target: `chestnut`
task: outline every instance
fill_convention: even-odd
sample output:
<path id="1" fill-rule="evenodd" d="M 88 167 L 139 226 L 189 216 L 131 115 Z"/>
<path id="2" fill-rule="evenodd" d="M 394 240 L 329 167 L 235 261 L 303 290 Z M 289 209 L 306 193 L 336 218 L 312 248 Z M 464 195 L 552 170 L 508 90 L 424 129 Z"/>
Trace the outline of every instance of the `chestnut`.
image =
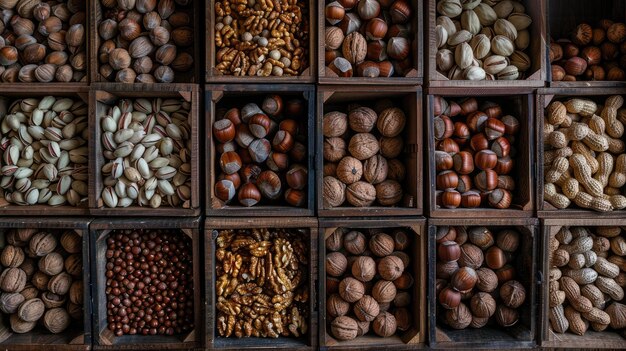
<path id="1" fill-rule="evenodd" d="M 470 142 L 470 146 L 473 150 L 477 152 L 482 150 L 489 149 L 489 142 L 485 136 L 484 133 L 478 133 L 480 134 L 476 134 L 471 138 Z"/>
<path id="2" fill-rule="evenodd" d="M 437 145 L 437 150 L 445 151 L 446 152 L 450 154 L 455 154 L 459 152 L 460 150 L 459 145 L 453 140 L 449 138 L 448 138 L 441 140 Z"/>
<path id="3" fill-rule="evenodd" d="M 258 178 L 262 171 L 261 167 L 257 166 L 259 165 L 248 163 L 250 164 L 247 164 L 239 171 L 241 179 L 246 183 L 251 182 L 255 182 Z"/>
<path id="4" fill-rule="evenodd" d="M 268 134 L 270 130 L 271 120 L 267 115 L 258 113 L 252 116 L 248 122 L 248 127 L 252 135 L 253 135 L 257 138 L 264 138 Z"/>
<path id="5" fill-rule="evenodd" d="M 514 135 L 518 133 L 520 127 L 520 123 L 518 119 L 510 115 L 505 115 L 507 116 L 502 117 L 501 121 L 505 126 L 505 133 L 509 135 Z"/>
<path id="6" fill-rule="evenodd" d="M 460 105 L 459 103 L 461 109 L 460 113 L 463 115 L 468 115 L 473 113 L 477 111 L 478 109 L 478 102 L 476 98 L 467 98 L 460 102 Z"/>
<path id="7" fill-rule="evenodd" d="M 448 170 L 452 168 L 453 166 L 453 158 L 448 153 L 441 151 L 435 151 L 435 160 L 436 170 L 439 171 Z"/>
<path id="8" fill-rule="evenodd" d="M 369 40 L 379 40 L 384 38 L 386 34 L 388 29 L 387 24 L 383 19 L 379 18 L 374 18 L 367 23 L 366 28 L 366 38 Z"/>
<path id="9" fill-rule="evenodd" d="M 283 110 L 283 101 L 280 95 L 273 94 L 266 97 L 262 102 L 261 109 L 270 116 L 275 117 L 281 114 Z"/>
<path id="10" fill-rule="evenodd" d="M 224 114 L 223 118 L 229 120 L 236 126 L 242 123 L 240 112 L 238 108 L 231 108 Z"/>
<path id="11" fill-rule="evenodd" d="M 279 128 L 278 126 L 279 131 L 285 131 L 292 135 L 293 136 L 298 134 L 298 124 L 295 120 L 291 119 L 285 119 L 279 123 Z"/>
<path id="12" fill-rule="evenodd" d="M 472 189 L 472 181 L 470 176 L 468 175 L 462 175 L 460 176 L 459 177 L 459 184 L 458 182 L 457 190 L 462 193 L 466 192 Z"/>
<path id="13" fill-rule="evenodd" d="M 459 174 L 464 175 L 471 174 L 474 170 L 474 161 L 473 157 L 471 153 L 467 151 L 463 151 L 456 153 L 453 157 L 453 163 L 455 171 Z"/>
<path id="14" fill-rule="evenodd" d="M 270 142 L 266 139 L 256 139 L 249 145 L 248 150 L 253 161 L 257 163 L 263 163 L 268 158 L 271 151 L 271 146 Z"/>
<path id="15" fill-rule="evenodd" d="M 345 14 L 345 9 L 339 1 L 334 1 L 325 6 L 325 17 L 328 22 L 332 25 L 334 25 L 338 23 L 344 18 Z"/>
<path id="16" fill-rule="evenodd" d="M 443 115 L 434 118 L 434 131 L 436 140 L 441 140 L 452 137 L 455 131 L 455 127 L 453 121 L 447 116 Z"/>
<path id="17" fill-rule="evenodd" d="M 483 103 L 480 109 L 490 118 L 499 119 L 502 115 L 502 108 L 499 104 L 492 102 L 486 101 L 488 102 Z"/>
<path id="18" fill-rule="evenodd" d="M 223 173 L 218 177 L 218 181 L 223 180 L 228 180 L 232 182 L 235 189 L 238 189 L 241 184 L 241 179 L 239 175 L 239 173 L 235 172 L 236 173 L 228 174 Z"/>
<path id="19" fill-rule="evenodd" d="M 465 123 L 461 122 L 456 122 L 454 125 L 454 129 L 453 140 L 458 144 L 461 146 L 465 144 L 470 138 L 470 131 L 468 127 Z"/>
<path id="20" fill-rule="evenodd" d="M 515 278 L 515 274 L 516 274 L 515 268 L 511 265 L 510 264 L 506 264 L 505 266 L 495 271 L 496 275 L 498 279 L 498 284 L 502 284 Z"/>
<path id="21" fill-rule="evenodd" d="M 454 241 L 456 238 L 456 228 L 452 226 L 439 226 L 437 227 L 436 236 L 436 241 L 439 245 L 440 244 L 446 241 Z"/>
<path id="22" fill-rule="evenodd" d="M 489 203 L 492 207 L 500 209 L 505 209 L 510 207 L 512 199 L 512 195 L 508 190 L 502 189 L 496 189 L 490 193 L 489 198 Z"/>
<path id="23" fill-rule="evenodd" d="M 289 155 L 292 159 L 293 161 L 298 162 L 302 162 L 306 159 L 307 155 L 307 151 L 305 145 L 299 142 L 295 142 L 293 148 L 290 150 Z"/>
<path id="24" fill-rule="evenodd" d="M 272 144 L 274 150 L 282 153 L 286 153 L 290 151 L 294 144 L 294 138 L 288 131 L 280 130 L 275 134 Z"/>
<path id="25" fill-rule="evenodd" d="M 249 207 L 256 205 L 261 199 L 261 194 L 259 190 L 255 184 L 251 183 L 247 183 L 243 185 L 239 188 L 238 199 L 239 203 L 244 206 Z"/>
<path id="26" fill-rule="evenodd" d="M 467 124 L 467 125 L 473 133 L 482 132 L 484 129 L 485 123 L 488 119 L 489 117 L 484 113 L 480 111 L 475 111 L 468 115 L 467 120 L 466 118 Z"/>
<path id="27" fill-rule="evenodd" d="M 497 174 L 502 175 L 506 175 L 510 173 L 512 171 L 514 163 L 510 156 L 505 156 L 507 157 L 498 158 L 497 164 L 494 168 L 494 170 Z"/>
<path id="28" fill-rule="evenodd" d="M 460 267 L 454 274 L 451 279 L 451 285 L 453 289 L 462 293 L 473 289 L 478 281 L 478 276 L 475 270 L 469 267 Z"/>
<path id="29" fill-rule="evenodd" d="M 481 150 L 475 154 L 474 161 L 477 168 L 481 170 L 492 169 L 497 165 L 498 158 L 495 152 L 490 150 Z"/>
<path id="30" fill-rule="evenodd" d="M 288 168 L 289 162 L 289 158 L 287 154 L 276 152 L 271 152 L 266 161 L 268 168 L 276 172 L 284 170 Z"/>
<path id="31" fill-rule="evenodd" d="M 490 268 L 494 270 L 502 268 L 507 262 L 505 254 L 503 250 L 496 246 L 491 246 L 485 254 L 485 259 L 486 265 Z"/>

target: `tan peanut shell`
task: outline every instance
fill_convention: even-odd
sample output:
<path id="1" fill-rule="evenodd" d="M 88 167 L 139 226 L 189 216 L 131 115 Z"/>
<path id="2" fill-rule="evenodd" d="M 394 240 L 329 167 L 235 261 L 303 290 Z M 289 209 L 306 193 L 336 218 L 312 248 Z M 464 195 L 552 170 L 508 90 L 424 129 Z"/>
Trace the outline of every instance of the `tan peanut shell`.
<path id="1" fill-rule="evenodd" d="M 612 299 L 616 301 L 620 301 L 624 299 L 624 292 L 623 288 L 618 285 L 615 280 L 610 278 L 600 276 L 595 280 L 595 285 L 603 292 L 609 295 Z"/>
<path id="2" fill-rule="evenodd" d="M 563 333 L 569 329 L 569 323 L 564 314 L 564 309 L 562 305 L 558 305 L 558 306 L 550 308 L 549 319 L 551 325 L 554 332 L 559 333 Z"/>
<path id="3" fill-rule="evenodd" d="M 610 262 L 602 257 L 598 257 L 596 262 L 593 268 L 601 275 L 605 277 L 611 278 L 615 278 L 620 272 L 619 267 L 615 264 Z"/>
<path id="4" fill-rule="evenodd" d="M 566 306 L 564 310 L 565 317 L 568 321 L 569 325 L 569 330 L 575 334 L 580 335 L 584 335 L 589 326 L 588 322 L 583 320 L 580 313 L 570 306 Z"/>

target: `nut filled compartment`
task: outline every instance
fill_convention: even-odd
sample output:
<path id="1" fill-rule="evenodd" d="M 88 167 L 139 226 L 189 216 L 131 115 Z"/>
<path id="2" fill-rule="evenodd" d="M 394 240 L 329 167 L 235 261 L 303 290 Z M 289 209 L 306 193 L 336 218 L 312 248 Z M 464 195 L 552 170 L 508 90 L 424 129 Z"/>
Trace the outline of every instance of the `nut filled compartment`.
<path id="1" fill-rule="evenodd" d="M 224 216 L 287 216 L 313 216 L 315 191 L 314 182 L 314 90 L 312 86 L 299 85 L 280 87 L 255 85 L 252 92 L 249 86 L 239 85 L 215 86 L 208 85 L 206 89 L 207 103 L 206 147 L 207 181 L 207 214 L 216 214 Z"/>
<path id="2" fill-rule="evenodd" d="M 200 346 L 203 317 L 203 308 L 201 303 L 200 244 L 200 219 L 162 218 L 157 220 L 126 219 L 108 220 L 95 220 L 89 227 L 94 242 L 91 249 L 94 303 L 93 309 L 94 350 L 137 349 L 191 349 Z"/>
<path id="3" fill-rule="evenodd" d="M 0 133 L 2 140 L 2 158 L 0 162 L 2 174 L 0 202 L 0 213 L 7 215 L 28 215 L 35 213 L 46 215 L 88 215 L 88 142 L 89 138 L 88 123 L 88 94 L 86 88 L 77 86 L 58 88 L 56 93 L 50 95 L 49 88 L 39 87 L 24 87 L 10 86 L 2 95 L 0 107 L 4 116 Z"/>
<path id="4" fill-rule="evenodd" d="M 428 123 L 429 167 L 428 174 L 430 187 L 428 192 L 430 215 L 434 217 L 458 218 L 467 216 L 488 217 L 529 217 L 533 215 L 533 169 L 531 160 L 534 153 L 532 128 L 533 122 L 533 96 L 528 90 L 514 96 L 501 94 L 493 89 L 483 91 L 479 96 L 468 97 L 457 89 L 431 89 L 427 109 Z"/>
<path id="5" fill-rule="evenodd" d="M 91 296 L 89 280 L 89 237 L 87 228 L 90 220 L 69 218 L 49 220 L 36 220 L 28 218 L 14 218 L 0 220 L 0 233 L 3 243 L 0 259 L 2 270 L 0 277 L 0 314 L 1 318 L 0 347 L 17 350 L 26 350 L 52 348 L 62 350 L 89 350 L 91 346 Z"/>
<path id="6" fill-rule="evenodd" d="M 430 346 L 436 348 L 469 348 L 478 346 L 487 348 L 528 347 L 535 345 L 537 252 L 537 219 L 479 220 L 460 220 L 436 219 L 429 221 L 429 260 L 431 264 L 429 272 L 430 306 Z"/>
<path id="7" fill-rule="evenodd" d="M 246 81 L 256 83 L 313 83 L 316 79 L 315 31 L 311 30 L 316 24 L 315 12 L 316 6 L 314 0 L 296 0 L 285 2 L 262 1 L 256 2 L 240 2 L 236 5 L 227 0 L 212 0 L 206 2 L 206 83 L 242 83 Z"/>
<path id="8" fill-rule="evenodd" d="M 392 220 L 323 219 L 320 223 L 323 241 L 319 244 L 320 289 L 319 296 L 320 346 L 332 349 L 403 349 L 423 345 L 427 331 L 426 316 L 426 284 L 425 220 L 399 218 Z"/>
<path id="9" fill-rule="evenodd" d="M 539 91 L 537 104 L 538 176 L 537 202 L 540 217 L 574 217 L 582 215 L 622 216 L 626 205 L 626 148 L 623 135 L 625 119 L 621 116 L 626 110 L 623 108 L 625 89 L 594 89 L 582 92 L 572 88 L 552 88 Z"/>
<path id="10" fill-rule="evenodd" d="M 543 219 L 544 242 L 543 255 L 543 276 L 545 280 L 542 291 L 541 322 L 541 347 L 573 348 L 590 347 L 598 349 L 613 349 L 623 347 L 626 336 L 626 307 L 624 297 L 624 287 L 626 287 L 626 234 L 624 230 L 626 223 L 623 219 L 612 220 L 587 218 L 566 219 Z"/>
<path id="11" fill-rule="evenodd" d="M 418 215 L 422 213 L 422 133 L 420 128 L 422 119 L 421 98 L 421 88 L 384 87 L 351 87 L 349 92 L 333 87 L 320 87 L 318 91 L 317 146 L 317 184 L 318 192 L 317 199 L 319 216 L 404 215 Z"/>
<path id="12" fill-rule="evenodd" d="M 621 1 L 603 1 L 591 6 L 588 2 L 577 0 L 571 1 L 555 0 L 548 3 L 547 21 L 548 31 L 550 39 L 548 45 L 548 58 L 551 65 L 548 69 L 548 78 L 551 87 L 574 87 L 623 86 L 626 79 L 626 47 L 624 43 L 626 39 L 626 5 Z"/>
<path id="13" fill-rule="evenodd" d="M 421 84 L 423 77 L 423 58 L 422 53 L 423 27 L 422 22 L 423 0 L 372 1 L 336 0 L 318 1 L 318 43 L 319 81 L 323 84 Z"/>
<path id="14" fill-rule="evenodd" d="M 139 91 L 120 85 L 106 85 L 91 91 L 92 110 L 90 124 L 94 127 L 90 166 L 93 176 L 90 181 L 91 187 L 90 209 L 93 214 L 137 215 L 154 216 L 196 216 L 200 212 L 198 121 L 199 94 L 197 86 L 180 84 L 160 85 Z"/>
<path id="15" fill-rule="evenodd" d="M 146 0 L 118 1 L 98 0 L 92 2 L 91 18 L 90 40 L 91 73 L 93 82 L 148 83 L 193 83 L 198 82 L 199 69 L 200 41 L 197 35 L 201 33 L 199 15 L 202 7 L 199 1 L 162 1 Z"/>
<path id="16" fill-rule="evenodd" d="M 310 218 L 234 218 L 230 219 L 210 219 L 205 222 L 206 257 L 206 298 L 209 308 L 206 334 L 208 348 L 240 349 L 266 347 L 285 349 L 315 349 L 317 344 L 317 323 L 315 305 L 317 268 L 317 220 Z"/>

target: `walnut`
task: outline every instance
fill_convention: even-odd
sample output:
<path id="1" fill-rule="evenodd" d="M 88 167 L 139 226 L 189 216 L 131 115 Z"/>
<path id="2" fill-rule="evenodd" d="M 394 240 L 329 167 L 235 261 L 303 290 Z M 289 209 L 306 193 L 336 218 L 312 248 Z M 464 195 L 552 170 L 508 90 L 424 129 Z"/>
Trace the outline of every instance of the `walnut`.
<path id="1" fill-rule="evenodd" d="M 335 50 L 339 48 L 342 44 L 344 40 L 344 36 L 343 31 L 339 28 L 334 26 L 326 27 L 325 34 L 325 50 Z"/>
<path id="2" fill-rule="evenodd" d="M 470 308 L 474 316 L 481 318 L 487 318 L 492 316 L 495 312 L 496 306 L 496 302 L 493 297 L 489 294 L 484 292 L 477 292 L 471 299 Z"/>
<path id="3" fill-rule="evenodd" d="M 393 314 L 396 320 L 397 328 L 398 330 L 402 331 L 406 331 L 411 327 L 412 319 L 411 315 L 408 309 L 406 308 L 395 308 Z"/>
<path id="4" fill-rule="evenodd" d="M 36 326 L 36 322 L 28 322 L 24 321 L 19 318 L 17 313 L 10 315 L 10 323 L 12 331 L 19 334 L 27 333 L 31 331 Z"/>
<path id="5" fill-rule="evenodd" d="M 70 323 L 70 316 L 66 310 L 62 308 L 54 308 L 47 311 L 44 316 L 43 321 L 44 326 L 52 333 L 56 334 L 62 332 L 67 329 Z"/>
<path id="6" fill-rule="evenodd" d="M 386 159 L 382 156 L 377 154 L 366 160 L 363 165 L 363 175 L 366 181 L 372 184 L 378 184 L 383 182 L 387 178 L 388 170 L 388 164 Z"/>
<path id="7" fill-rule="evenodd" d="M 323 118 L 323 135 L 328 138 L 335 137 L 339 137 L 343 135 L 347 131 L 348 123 L 347 114 L 337 111 L 333 111 L 325 114 Z"/>
<path id="8" fill-rule="evenodd" d="M 468 243 L 466 243 L 461 246 L 461 255 L 459 259 L 459 266 L 465 266 L 469 267 L 473 269 L 477 269 L 482 266 L 484 259 L 483 251 L 475 245 Z"/>
<path id="9" fill-rule="evenodd" d="M 336 172 L 337 178 L 344 183 L 349 185 L 356 182 L 360 180 L 363 174 L 363 164 L 357 159 L 351 156 L 347 156 L 342 159 L 339 163 Z"/>
<path id="10" fill-rule="evenodd" d="M 333 251 L 339 251 L 343 246 L 343 238 L 346 230 L 343 228 L 338 228 L 325 240 L 326 248 L 327 249 Z"/>
<path id="11" fill-rule="evenodd" d="M 390 159 L 397 158 L 402 152 L 404 148 L 404 139 L 400 136 L 391 138 L 387 137 L 381 137 L 379 140 L 380 148 L 380 152 L 383 157 Z"/>
<path id="12" fill-rule="evenodd" d="M 356 133 L 350 140 L 349 144 L 348 149 L 351 155 L 361 161 L 365 160 L 373 156 L 379 152 L 379 145 L 378 141 L 375 136 L 369 133 Z"/>
<path id="13" fill-rule="evenodd" d="M 351 64 L 356 65 L 364 61 L 366 57 L 367 53 L 367 42 L 364 36 L 358 32 L 354 31 L 346 36 L 343 42 L 342 51 L 344 58 L 348 60 Z"/>
<path id="14" fill-rule="evenodd" d="M 18 309 L 17 313 L 20 319 L 27 322 L 35 322 L 39 320 L 45 311 L 45 306 L 42 300 L 38 298 L 34 298 L 26 301 L 21 304 Z"/>
<path id="15" fill-rule="evenodd" d="M 368 333 L 370 328 L 370 322 L 365 322 L 357 321 L 358 328 L 357 332 L 357 336 L 362 336 Z"/>
<path id="16" fill-rule="evenodd" d="M 503 284 L 500 288 L 500 297 L 506 306 L 512 308 L 519 308 L 524 302 L 526 297 L 525 287 L 519 282 L 514 280 L 510 280 Z"/>
<path id="17" fill-rule="evenodd" d="M 337 163 L 325 163 L 323 169 L 323 176 L 336 176 Z"/>
<path id="18" fill-rule="evenodd" d="M 82 280 L 78 280 L 73 282 L 70 288 L 69 293 L 70 302 L 81 305 L 83 304 L 83 289 L 84 289 Z"/>
<path id="19" fill-rule="evenodd" d="M 508 252 L 515 252 L 519 245 L 520 240 L 519 238 L 520 234 L 516 231 L 511 229 L 507 229 L 497 233 L 496 245 L 501 249 Z"/>
<path id="20" fill-rule="evenodd" d="M 386 312 L 382 312 L 375 318 L 372 325 L 374 332 L 378 335 L 382 337 L 389 337 L 395 334 L 397 327 L 396 320 L 393 314 Z"/>
<path id="21" fill-rule="evenodd" d="M 377 266 L 378 272 L 381 277 L 386 280 L 392 281 L 400 277 L 404 270 L 404 266 L 401 259 L 395 256 L 388 256 L 383 258 L 379 261 Z"/>
<path id="22" fill-rule="evenodd" d="M 411 296 L 409 292 L 406 291 L 402 291 L 397 293 L 395 299 L 394 297 L 393 303 L 395 307 L 404 307 L 409 306 L 409 305 L 411 301 Z"/>
<path id="23" fill-rule="evenodd" d="M 446 310 L 444 319 L 447 325 L 455 329 L 465 329 L 471 323 L 472 319 L 472 315 L 470 311 L 464 303 L 460 303 L 456 308 Z"/>
<path id="24" fill-rule="evenodd" d="M 54 308 L 63 306 L 67 301 L 67 296 L 63 296 L 54 294 L 48 291 L 41 293 L 41 299 L 43 302 L 46 309 Z"/>
<path id="25" fill-rule="evenodd" d="M 403 130 L 405 126 L 406 122 L 406 117 L 404 113 L 401 109 L 394 107 L 383 110 L 380 114 L 377 123 L 377 128 L 382 135 L 386 137 L 394 137 L 400 134 Z"/>
<path id="26" fill-rule="evenodd" d="M 25 286 L 27 278 L 25 272 L 19 268 L 6 268 L 0 276 L 0 289 L 4 292 L 12 293 L 16 292 L 20 292 Z"/>
<path id="27" fill-rule="evenodd" d="M 370 257 L 366 256 L 358 256 L 352 265 L 351 268 L 352 275 L 358 280 L 363 282 L 367 282 L 372 280 L 376 273 L 376 264 L 374 260 Z"/>
<path id="28" fill-rule="evenodd" d="M 326 309 L 328 314 L 332 317 L 337 317 L 345 315 L 349 312 L 350 304 L 344 300 L 337 294 L 333 294 L 329 296 L 326 302 Z"/>
<path id="29" fill-rule="evenodd" d="M 360 255 L 365 251 L 366 245 L 366 240 L 364 234 L 356 230 L 352 230 L 345 235 L 344 240 L 344 248 L 350 253 L 356 255 Z"/>
<path id="30" fill-rule="evenodd" d="M 372 236 L 369 241 L 369 248 L 373 254 L 379 257 L 384 257 L 389 255 L 393 252 L 395 247 L 395 243 L 392 237 L 387 234 L 383 233 L 379 233 Z M 387 280 L 392 280 L 391 278 Z"/>
<path id="31" fill-rule="evenodd" d="M 25 258 L 25 254 L 21 248 L 11 245 L 7 245 L 2 251 L 0 255 L 0 263 L 5 267 L 19 267 L 23 262 Z"/>
<path id="32" fill-rule="evenodd" d="M 38 272 L 35 272 L 31 280 L 31 282 L 36 289 L 44 291 L 47 290 L 48 283 L 50 279 L 50 276 L 49 276 L 44 273 L 40 271 L 36 271 Z"/>
<path id="33" fill-rule="evenodd" d="M 383 280 L 379 280 L 374 286 L 372 290 L 372 295 L 377 302 L 382 303 L 388 303 L 394 300 L 397 292 L 396 286 L 390 281 Z"/>
<path id="34" fill-rule="evenodd" d="M 405 268 L 409 266 L 410 259 L 409 255 L 405 252 L 401 251 L 395 251 L 391 254 L 396 257 L 400 258 Z"/>
<path id="35" fill-rule="evenodd" d="M 376 198 L 376 190 L 374 186 L 366 182 L 360 181 L 351 184 L 347 187 L 346 196 L 347 201 L 352 205 L 356 207 L 366 207 L 372 205 Z"/>
<path id="36" fill-rule="evenodd" d="M 18 267 L 21 269 L 26 273 L 28 279 L 30 279 L 34 273 L 36 268 L 35 263 L 33 259 L 26 257 L 28 258 L 25 258 L 21 265 Z"/>
<path id="37" fill-rule="evenodd" d="M 339 293 L 342 298 L 349 303 L 353 303 L 357 301 L 364 295 L 365 289 L 363 283 L 351 277 L 347 277 L 342 280 L 339 285 Z"/>
<path id="38" fill-rule="evenodd" d="M 498 278 L 494 271 L 486 267 L 483 267 L 476 270 L 478 277 L 478 281 L 476 285 L 476 288 L 481 291 L 486 292 L 493 292 L 497 288 L 498 284 Z"/>
<path id="39" fill-rule="evenodd" d="M 80 305 L 69 302 L 67 306 L 67 311 L 71 318 L 79 321 L 83 319 L 84 312 L 83 307 L 84 306 Z"/>
<path id="40" fill-rule="evenodd" d="M 469 326 L 476 329 L 481 328 L 487 325 L 488 321 L 489 321 L 489 317 L 484 318 L 478 317 L 474 315 L 473 317 L 472 315 L 472 320 Z"/>
<path id="41" fill-rule="evenodd" d="M 330 176 L 326 176 L 323 180 L 323 204 L 324 208 L 329 208 L 341 206 L 345 202 L 346 198 L 346 185 L 340 181 L 336 178 Z"/>
<path id="42" fill-rule="evenodd" d="M 69 253 L 72 254 L 80 253 L 82 250 L 82 238 L 76 231 L 72 230 L 68 230 L 62 234 L 60 241 L 61 246 Z"/>
<path id="43" fill-rule="evenodd" d="M 326 273 L 332 276 L 339 277 L 343 275 L 347 268 L 348 263 L 346 257 L 342 253 L 338 252 L 330 252 L 326 257 Z"/>
<path id="44" fill-rule="evenodd" d="M 375 186 L 378 203 L 384 206 L 391 206 L 397 204 L 402 198 L 403 194 L 403 190 L 401 184 L 394 180 L 386 180 L 381 183 Z"/>
<path id="45" fill-rule="evenodd" d="M 374 320 L 378 316 L 380 311 L 378 302 L 371 296 L 365 295 L 355 303 L 354 308 L 354 314 L 360 321 L 365 322 L 370 322 Z"/>
<path id="46" fill-rule="evenodd" d="M 350 111 L 348 118 L 349 125 L 351 129 L 355 132 L 360 133 L 369 133 L 373 129 L 376 124 L 378 117 L 375 111 L 370 108 L 366 107 L 359 107 Z"/>
<path id="47" fill-rule="evenodd" d="M 38 265 L 39 269 L 44 273 L 51 276 L 58 274 L 63 270 L 64 266 L 64 261 L 62 256 L 59 253 L 53 252 L 46 255 L 39 260 Z"/>
<path id="48" fill-rule="evenodd" d="M 79 254 L 74 254 L 69 256 L 65 259 L 65 261 L 64 266 L 67 273 L 71 275 L 76 277 L 80 277 L 82 274 L 82 256 Z"/>
<path id="49" fill-rule="evenodd" d="M 347 152 L 346 147 L 346 143 L 344 139 L 337 137 L 330 138 L 325 138 L 323 147 L 324 159 L 331 162 L 337 162 L 346 156 Z"/>
<path id="50" fill-rule="evenodd" d="M 48 290 L 53 293 L 59 295 L 63 295 L 68 292 L 71 285 L 72 279 L 70 275 L 64 272 L 61 273 L 51 278 L 48 282 Z"/>
<path id="51" fill-rule="evenodd" d="M 503 305 L 498 305 L 495 313 L 496 321 L 500 326 L 505 327 L 510 327 L 516 324 L 518 320 L 519 316 L 517 310 Z"/>
<path id="52" fill-rule="evenodd" d="M 29 244 L 30 252 L 36 256 L 44 256 L 51 252 L 55 249 L 57 244 L 57 240 L 54 234 L 45 232 L 40 232 L 32 236 Z"/>
<path id="53" fill-rule="evenodd" d="M 358 325 L 356 321 L 352 318 L 345 316 L 341 316 L 334 319 L 331 324 L 331 331 L 334 337 L 339 340 L 351 340 L 356 338 L 358 330 Z"/>
<path id="54" fill-rule="evenodd" d="M 387 178 L 393 180 L 400 182 L 404 181 L 406 176 L 406 168 L 402 162 L 397 159 L 390 159 L 392 160 L 388 160 L 388 173 Z"/>
<path id="55" fill-rule="evenodd" d="M 28 300 L 37 297 L 39 294 L 39 289 L 38 289 L 31 284 L 27 284 L 23 290 L 19 293 L 25 298 L 23 299 Z"/>
<path id="56" fill-rule="evenodd" d="M 19 293 L 2 293 L 0 296 L 0 311 L 7 314 L 15 313 L 22 302 L 24 302 L 24 296 Z"/>

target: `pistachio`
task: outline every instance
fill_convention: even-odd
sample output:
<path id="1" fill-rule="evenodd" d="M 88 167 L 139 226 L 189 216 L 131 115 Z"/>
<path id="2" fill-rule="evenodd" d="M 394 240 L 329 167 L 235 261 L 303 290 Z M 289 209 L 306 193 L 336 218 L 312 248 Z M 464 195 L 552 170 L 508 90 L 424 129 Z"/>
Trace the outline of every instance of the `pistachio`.
<path id="1" fill-rule="evenodd" d="M 513 53 L 510 57 L 510 61 L 511 65 L 516 66 L 520 72 L 524 72 L 530 69 L 531 63 L 529 56 L 523 52 L 518 50 Z"/>
<path id="2" fill-rule="evenodd" d="M 519 76 L 519 71 L 517 67 L 512 65 L 509 65 L 497 74 L 498 79 L 507 80 L 514 80 L 518 78 Z"/>
<path id="3" fill-rule="evenodd" d="M 484 70 L 488 73 L 496 75 L 497 74 L 509 65 L 508 59 L 503 56 L 498 55 L 494 55 L 485 59 L 483 65 Z"/>

